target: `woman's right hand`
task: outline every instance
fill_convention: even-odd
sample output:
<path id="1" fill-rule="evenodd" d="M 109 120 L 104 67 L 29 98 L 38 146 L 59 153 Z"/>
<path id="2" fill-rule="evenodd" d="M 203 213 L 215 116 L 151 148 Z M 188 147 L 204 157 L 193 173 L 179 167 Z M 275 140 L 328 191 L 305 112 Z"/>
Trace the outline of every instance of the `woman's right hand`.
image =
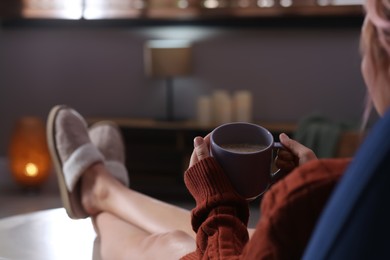
<path id="1" fill-rule="evenodd" d="M 286 149 L 279 149 L 275 162 L 276 167 L 285 171 L 288 172 L 292 171 L 295 168 L 309 161 L 313 160 L 317 160 L 317 157 L 313 151 L 307 147 L 292 139 L 287 136 L 286 134 L 282 133 L 279 137 L 281 143 Z"/>
<path id="2" fill-rule="evenodd" d="M 208 157 L 210 157 L 210 151 L 209 153 L 210 147 L 210 134 L 207 135 L 207 136 L 203 138 L 199 136 L 195 137 L 194 140 L 194 149 L 190 159 L 189 168 L 191 167 L 198 162 Z"/>

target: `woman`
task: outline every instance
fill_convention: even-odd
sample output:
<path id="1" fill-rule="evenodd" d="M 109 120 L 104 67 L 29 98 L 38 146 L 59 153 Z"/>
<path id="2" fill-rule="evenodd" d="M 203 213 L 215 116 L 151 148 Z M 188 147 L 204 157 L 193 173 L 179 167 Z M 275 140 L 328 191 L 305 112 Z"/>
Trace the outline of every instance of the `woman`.
<path id="1" fill-rule="evenodd" d="M 184 176 L 186 185 L 196 201 L 196 208 L 190 212 L 153 199 L 127 188 L 127 174 L 123 164 L 123 145 L 116 129 L 108 124 L 101 124 L 88 130 L 83 119 L 76 111 L 60 105 L 51 111 L 48 122 L 48 134 L 50 147 L 56 166 L 64 205 L 71 218 L 91 216 L 101 241 L 101 253 L 103 259 L 211 259 L 230 258 L 257 259 L 297 259 L 301 257 L 316 221 L 330 193 L 351 160 L 339 159 L 317 160 L 312 151 L 282 134 L 279 139 L 289 152 L 281 152 L 277 159 L 278 167 L 291 169 L 297 166 L 288 176 L 277 183 L 265 194 L 261 206 L 262 215 L 254 231 L 247 229 L 248 211 L 247 202 L 235 192 L 220 167 L 209 155 L 209 138 L 196 137 L 194 141 L 195 148 L 191 158 L 189 167 Z M 388 33 L 390 25 L 390 0 L 366 0 L 367 13 L 362 32 L 362 42 L 363 52 L 362 71 L 372 103 L 379 114 L 383 116 L 390 106 L 390 80 L 389 63 L 390 51 Z"/>

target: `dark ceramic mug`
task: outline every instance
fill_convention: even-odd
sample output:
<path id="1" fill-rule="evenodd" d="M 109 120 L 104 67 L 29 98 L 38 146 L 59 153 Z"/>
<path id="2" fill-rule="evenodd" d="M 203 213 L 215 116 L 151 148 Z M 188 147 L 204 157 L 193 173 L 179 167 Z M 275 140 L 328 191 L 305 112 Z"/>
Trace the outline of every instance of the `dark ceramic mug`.
<path id="1" fill-rule="evenodd" d="M 265 128 L 255 124 L 240 122 L 234 123 L 227 123 L 216 128 L 212 131 L 210 139 L 210 146 L 211 154 L 217 161 L 227 175 L 236 191 L 246 199 L 251 200 L 263 194 L 274 181 L 284 174 L 279 170 L 273 173 L 271 172 L 274 150 L 283 147 L 279 142 L 275 142 L 271 133 Z"/>

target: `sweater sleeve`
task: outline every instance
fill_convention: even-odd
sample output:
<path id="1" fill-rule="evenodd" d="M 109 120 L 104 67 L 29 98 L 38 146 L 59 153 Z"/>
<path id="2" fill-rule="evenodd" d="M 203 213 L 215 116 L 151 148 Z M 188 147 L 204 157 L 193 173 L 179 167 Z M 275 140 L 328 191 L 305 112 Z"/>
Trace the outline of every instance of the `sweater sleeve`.
<path id="1" fill-rule="evenodd" d="M 350 159 L 325 159 L 309 162 L 296 169 L 266 192 L 261 205 L 261 217 L 256 227 L 255 232 L 241 254 L 243 259 L 289 259 L 301 259 L 312 232 L 326 202 L 350 161 Z"/>
<path id="2" fill-rule="evenodd" d="M 236 193 L 230 182 L 214 158 L 210 157 L 199 162 L 186 171 L 184 179 L 186 185 L 196 202 L 196 206 L 192 211 L 192 226 L 197 235 L 196 241 L 197 245 L 196 252 L 184 257 L 184 259 L 231 259 L 238 258 L 241 254 L 244 247 L 248 240 L 247 224 L 249 215 L 249 210 L 247 201 Z"/>
<path id="3" fill-rule="evenodd" d="M 183 258 L 186 259 L 271 259 L 301 259 L 303 253 L 318 218 L 330 194 L 350 162 L 350 159 L 326 159 L 312 161 L 296 169 L 265 193 L 261 206 L 261 217 L 249 242 L 246 227 L 248 208 L 244 199 L 237 195 L 219 167 L 214 160 L 210 158 L 200 162 L 186 172 L 185 179 L 186 185 L 198 204 L 192 213 L 192 225 L 197 234 L 197 250 Z"/>

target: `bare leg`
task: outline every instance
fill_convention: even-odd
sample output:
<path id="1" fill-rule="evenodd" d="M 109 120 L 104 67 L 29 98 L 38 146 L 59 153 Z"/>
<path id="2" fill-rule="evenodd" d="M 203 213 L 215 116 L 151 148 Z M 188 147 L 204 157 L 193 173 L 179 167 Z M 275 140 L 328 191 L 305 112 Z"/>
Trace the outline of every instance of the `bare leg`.
<path id="1" fill-rule="evenodd" d="M 127 188 L 114 178 L 101 163 L 93 164 L 83 175 L 82 180 L 82 202 L 83 206 L 90 215 L 95 215 L 101 212 L 108 212 L 129 223 L 134 225 L 150 234 L 170 232 L 174 230 L 180 230 L 195 238 L 195 234 L 191 226 L 191 217 L 189 211 L 181 208 L 152 198 Z"/>
<path id="2" fill-rule="evenodd" d="M 136 226 L 145 231 L 151 234 L 156 233 L 163 233 L 170 232 L 174 230 L 181 230 L 195 238 L 196 234 L 192 229 L 190 211 L 153 198 L 127 188 L 115 179 L 102 164 L 95 164 L 89 168 L 82 178 L 83 199 L 83 204 L 87 211 L 92 215 L 104 211 L 108 212 L 129 223 Z M 250 238 L 253 235 L 254 229 L 248 229 Z"/>
<path id="3" fill-rule="evenodd" d="M 154 234 L 150 234 L 136 226 L 130 224 L 109 213 L 104 212 L 99 214 L 95 218 L 95 222 L 98 227 L 100 235 L 100 246 L 101 258 L 106 259 L 179 259 L 185 255 L 195 250 L 195 240 L 185 232 L 181 231 L 175 231 L 164 233 Z"/>

